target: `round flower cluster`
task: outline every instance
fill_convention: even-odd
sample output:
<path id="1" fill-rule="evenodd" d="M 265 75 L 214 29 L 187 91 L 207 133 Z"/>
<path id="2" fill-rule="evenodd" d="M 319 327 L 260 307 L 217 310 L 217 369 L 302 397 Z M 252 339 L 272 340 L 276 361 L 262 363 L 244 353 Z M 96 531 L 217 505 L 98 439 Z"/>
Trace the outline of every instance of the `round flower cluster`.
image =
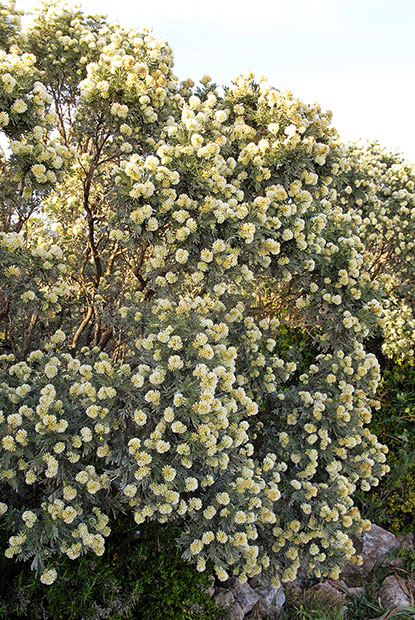
<path id="1" fill-rule="evenodd" d="M 36 64 L 36 58 L 33 53 L 23 52 L 15 45 L 11 45 L 9 53 L 0 49 L 0 127 L 7 149 L 0 182 L 0 190 L 4 204 L 3 229 L 6 233 L 13 226 L 18 230 L 38 205 L 39 197 L 48 190 L 62 178 L 64 165 L 71 157 L 71 152 L 67 145 L 51 138 L 51 133 L 56 127 L 57 115 L 51 109 L 52 96 L 47 92 L 47 88 L 40 80 L 41 74 Z M 19 196 L 18 202 L 14 199 L 12 195 Z"/>

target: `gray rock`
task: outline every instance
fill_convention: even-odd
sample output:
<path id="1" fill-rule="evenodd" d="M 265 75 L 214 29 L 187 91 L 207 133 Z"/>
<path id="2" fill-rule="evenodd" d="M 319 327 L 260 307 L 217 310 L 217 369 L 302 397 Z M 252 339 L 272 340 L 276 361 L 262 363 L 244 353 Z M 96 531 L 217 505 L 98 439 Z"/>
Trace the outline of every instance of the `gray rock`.
<path id="1" fill-rule="evenodd" d="M 403 558 L 399 557 L 395 557 L 390 561 L 389 565 L 394 568 L 399 568 L 404 569 L 405 565 L 405 561 Z"/>
<path id="2" fill-rule="evenodd" d="M 386 577 L 381 586 L 379 593 L 379 599 L 381 604 L 384 609 L 392 609 L 396 607 L 411 605 L 410 594 L 404 591 L 405 586 L 405 582 L 397 577 L 396 575 L 391 575 Z"/>
<path id="3" fill-rule="evenodd" d="M 235 601 L 234 595 L 232 591 L 222 588 L 217 588 L 213 599 L 216 605 L 220 605 L 225 608 L 229 608 Z"/>
<path id="4" fill-rule="evenodd" d="M 349 595 L 351 596 L 360 597 L 364 596 L 365 592 L 365 588 L 361 586 L 356 586 L 358 587 L 348 587 L 347 590 Z"/>
<path id="5" fill-rule="evenodd" d="M 215 589 L 215 584 L 214 586 L 215 580 L 215 579 L 212 574 L 211 576 L 210 574 L 209 579 L 210 584 L 205 590 L 205 592 L 211 599 L 214 595 L 216 590 Z"/>
<path id="6" fill-rule="evenodd" d="M 415 538 L 414 534 L 410 533 L 408 534 L 402 535 L 397 537 L 397 546 L 402 549 L 409 549 L 413 547 L 414 546 Z"/>
<path id="7" fill-rule="evenodd" d="M 271 610 L 275 612 L 276 611 L 280 611 L 285 603 L 286 599 L 286 597 L 282 585 L 278 590 L 276 596 L 272 601 Z"/>
<path id="8" fill-rule="evenodd" d="M 295 596 L 299 596 L 302 594 L 303 590 L 300 579 L 296 578 L 295 580 L 288 582 L 284 584 L 285 592 L 290 593 L 290 594 Z"/>
<path id="9" fill-rule="evenodd" d="M 355 564 L 349 563 L 343 568 L 342 576 L 345 577 L 355 574 L 360 574 L 370 572 L 375 566 L 385 560 L 386 556 L 390 551 L 398 546 L 398 542 L 395 535 L 379 526 L 372 524 L 371 529 L 363 534 L 363 539 L 354 541 L 357 554 L 361 555 L 363 559 L 363 563 L 360 567 Z"/>
<path id="10" fill-rule="evenodd" d="M 251 586 L 259 596 L 259 600 L 254 609 L 259 613 L 259 617 L 267 615 L 271 613 L 275 614 L 281 610 L 285 602 L 285 594 L 282 587 L 276 588 L 266 579 L 263 576 L 259 575 L 252 578 L 250 581 Z"/>
<path id="11" fill-rule="evenodd" d="M 233 620 L 243 620 L 245 616 L 245 615 L 242 609 L 238 603 L 234 603 L 229 609 L 230 618 Z"/>
<path id="12" fill-rule="evenodd" d="M 190 611 L 194 613 L 195 614 L 197 614 L 196 617 L 201 616 L 202 613 L 203 615 L 204 609 L 201 605 L 197 604 L 193 604 L 190 608 Z"/>
<path id="13" fill-rule="evenodd" d="M 238 582 L 234 586 L 232 590 L 235 600 L 241 608 L 244 614 L 248 613 L 254 606 L 259 600 L 259 596 L 251 586 L 247 583 L 242 583 Z"/>

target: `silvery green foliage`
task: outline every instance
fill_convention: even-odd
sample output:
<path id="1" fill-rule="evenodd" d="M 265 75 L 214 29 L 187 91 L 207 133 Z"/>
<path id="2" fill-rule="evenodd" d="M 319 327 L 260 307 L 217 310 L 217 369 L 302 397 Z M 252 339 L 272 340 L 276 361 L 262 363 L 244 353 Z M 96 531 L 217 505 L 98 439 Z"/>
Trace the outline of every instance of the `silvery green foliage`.
<path id="1" fill-rule="evenodd" d="M 136 522 L 180 520 L 185 525 L 179 545 L 201 572 L 211 559 L 220 580 L 234 573 L 241 581 L 264 570 L 292 581 L 301 565 L 316 575 L 338 576 L 342 562 L 355 554 L 350 534 L 369 526 L 352 502 L 355 488 L 370 489 L 386 471 L 385 449 L 367 429 L 380 372 L 375 356 L 366 353 L 362 342 L 372 332 L 382 308 L 369 277 L 362 271 L 364 247 L 359 236 L 360 217 L 338 199 L 337 180 L 345 165 L 344 150 L 327 114 L 249 75 L 240 77 L 221 96 L 206 76 L 198 89 L 176 81 L 170 47 L 151 33 L 125 29 L 53 4 L 41 11 L 23 39 L 25 49 L 16 49 L 15 87 L 0 97 L 3 115 L 25 119 L 6 165 L 16 170 L 14 191 L 26 197 L 24 213 L 16 196 L 7 203 L 0 249 L 3 265 L 0 305 L 2 355 L 0 376 L 1 446 L 0 454 L 4 519 L 11 533 L 7 557 L 31 559 L 46 584 L 57 578 L 52 559 L 60 552 L 74 558 L 88 551 L 103 554 L 111 514 L 127 506 Z M 307 340 L 309 355 L 287 341 L 287 333 Z M 37 139 L 43 150 L 31 149 L 27 167 L 25 145 Z M 31 104 L 35 87 L 42 93 L 42 104 Z M 12 111 L 18 98 L 28 107 Z"/>
<path id="2" fill-rule="evenodd" d="M 399 359 L 414 358 L 414 301 L 415 280 L 413 267 L 415 243 L 415 173 L 414 166 L 400 156 L 383 148 L 378 143 L 354 145 L 348 149 L 348 169 L 342 180 L 341 201 L 345 205 L 352 201 L 353 213 L 361 216 L 360 235 L 365 247 L 364 271 L 371 281 L 374 288 L 384 291 L 384 297 L 381 323 L 383 334 L 383 343 L 382 348 L 385 355 Z"/>

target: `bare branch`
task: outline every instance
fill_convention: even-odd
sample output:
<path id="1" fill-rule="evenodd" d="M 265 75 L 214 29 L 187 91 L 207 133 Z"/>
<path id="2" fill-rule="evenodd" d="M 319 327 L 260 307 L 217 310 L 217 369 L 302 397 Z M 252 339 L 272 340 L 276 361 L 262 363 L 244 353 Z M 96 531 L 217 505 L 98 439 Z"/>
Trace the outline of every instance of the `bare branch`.
<path id="1" fill-rule="evenodd" d="M 78 341 L 83 331 L 90 320 L 92 316 L 93 312 L 93 306 L 89 305 L 88 308 L 87 313 L 83 320 L 79 326 L 73 338 L 72 345 L 72 349 L 76 348 L 77 344 Z"/>

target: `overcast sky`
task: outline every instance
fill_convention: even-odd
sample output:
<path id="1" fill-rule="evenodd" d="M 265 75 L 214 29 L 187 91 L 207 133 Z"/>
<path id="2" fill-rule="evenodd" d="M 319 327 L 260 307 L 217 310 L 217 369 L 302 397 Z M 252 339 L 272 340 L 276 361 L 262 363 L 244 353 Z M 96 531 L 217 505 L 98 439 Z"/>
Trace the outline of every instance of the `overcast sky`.
<path id="1" fill-rule="evenodd" d="M 326 109 L 333 110 L 333 122 L 344 140 L 376 139 L 415 162 L 415 0 L 254 0 L 250 2 L 229 0 L 170 0 L 137 1 L 131 0 L 82 0 L 81 5 L 85 13 L 101 13 L 126 25 L 141 27 L 153 27 L 154 34 L 167 40 L 173 49 L 175 60 L 175 73 L 181 80 L 189 77 L 196 81 L 208 72 L 218 85 L 230 84 L 235 77 L 248 71 L 267 76 L 270 83 L 280 89 L 288 88 L 297 96 L 310 103 L 317 101 Z M 29 11 L 38 4 L 33 0 L 17 0 L 17 8 Z"/>

